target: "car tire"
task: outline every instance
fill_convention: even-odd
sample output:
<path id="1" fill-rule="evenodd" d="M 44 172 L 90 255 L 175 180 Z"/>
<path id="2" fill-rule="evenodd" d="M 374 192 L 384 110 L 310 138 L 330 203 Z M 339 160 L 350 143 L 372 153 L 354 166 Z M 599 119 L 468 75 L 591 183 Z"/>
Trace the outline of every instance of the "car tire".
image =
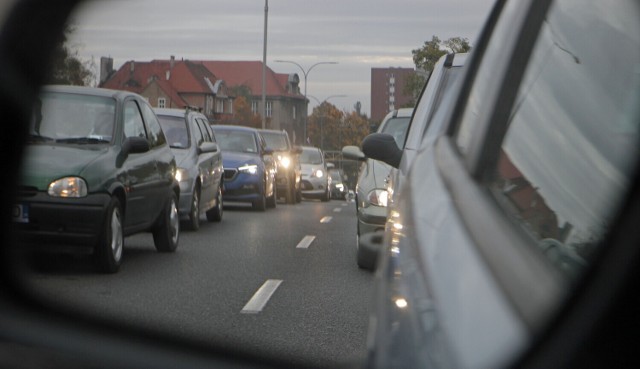
<path id="1" fill-rule="evenodd" d="M 327 188 L 326 192 L 325 192 L 321 198 L 322 203 L 323 202 L 327 202 L 330 201 L 331 197 L 331 194 L 329 189 Z"/>
<path id="2" fill-rule="evenodd" d="M 296 193 L 295 184 L 290 183 L 289 181 L 286 191 L 285 195 L 285 199 L 287 204 L 295 204 L 296 202 Z"/>
<path id="3" fill-rule="evenodd" d="M 273 188 L 273 192 L 271 196 L 266 199 L 266 207 L 269 208 L 276 208 L 277 202 L 277 189 L 274 183 Z"/>
<path id="4" fill-rule="evenodd" d="M 301 203 L 302 199 L 302 194 L 301 189 L 299 186 L 295 191 L 295 199 L 296 203 Z"/>
<path id="5" fill-rule="evenodd" d="M 160 216 L 159 223 L 152 229 L 153 238 L 156 249 L 160 252 L 173 252 L 177 249 L 180 232 L 180 225 L 178 212 L 176 202 L 177 204 L 177 196 L 174 193 L 167 202 L 163 211 Z"/>
<path id="6" fill-rule="evenodd" d="M 191 206 L 189 213 L 189 218 L 187 223 L 187 227 L 189 230 L 196 231 L 200 228 L 200 191 L 199 186 L 196 186 L 193 192 Z"/>
<path id="7" fill-rule="evenodd" d="M 103 226 L 103 231 L 97 244 L 94 251 L 94 259 L 98 267 L 102 272 L 109 273 L 116 273 L 119 269 L 122 262 L 122 257 L 124 245 L 123 223 L 123 216 L 122 207 L 117 197 L 112 197 L 108 206 Z"/>
<path id="8" fill-rule="evenodd" d="M 222 220 L 223 212 L 223 204 L 222 189 L 222 185 L 220 185 L 216 197 L 216 206 L 206 212 L 206 217 L 209 222 L 219 222 Z"/>

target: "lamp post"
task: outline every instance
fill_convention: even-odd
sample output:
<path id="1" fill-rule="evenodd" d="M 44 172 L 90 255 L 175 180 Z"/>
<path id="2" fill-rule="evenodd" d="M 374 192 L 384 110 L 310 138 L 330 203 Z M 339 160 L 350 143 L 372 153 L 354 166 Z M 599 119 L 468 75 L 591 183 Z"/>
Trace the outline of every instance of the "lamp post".
<path id="1" fill-rule="evenodd" d="M 287 60 L 275 60 L 275 62 L 284 63 L 288 63 L 293 64 L 299 67 L 303 74 L 305 84 L 304 89 L 305 105 L 307 104 L 307 79 L 308 75 L 313 68 L 318 65 L 323 64 L 338 64 L 338 62 L 328 61 L 324 61 L 315 63 L 305 70 L 301 65 L 296 62 Z M 307 133 L 308 111 L 308 106 L 304 106 L 306 107 L 305 111 L 303 128 L 303 135 L 304 135 L 303 139 L 306 143 L 307 137 Z"/>
<path id="2" fill-rule="evenodd" d="M 323 152 L 324 152 L 324 138 L 323 131 L 324 121 L 323 123 L 324 114 L 320 114 L 320 139 L 321 139 L 320 143 L 320 147 Z M 321 103 L 320 100 L 315 97 L 311 95 L 308 96 L 311 97 L 317 102 L 320 107 L 323 103 L 328 101 L 329 99 L 339 97 L 345 97 L 348 95 L 332 95 L 325 98 Z"/>

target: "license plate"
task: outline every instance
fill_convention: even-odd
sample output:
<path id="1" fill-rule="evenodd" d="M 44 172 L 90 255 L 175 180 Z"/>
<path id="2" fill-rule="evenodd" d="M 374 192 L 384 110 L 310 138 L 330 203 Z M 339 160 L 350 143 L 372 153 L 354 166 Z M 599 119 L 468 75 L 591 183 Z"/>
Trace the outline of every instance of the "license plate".
<path id="1" fill-rule="evenodd" d="M 13 210 L 13 220 L 14 222 L 23 223 L 28 223 L 29 221 L 29 208 L 27 204 L 15 204 Z"/>

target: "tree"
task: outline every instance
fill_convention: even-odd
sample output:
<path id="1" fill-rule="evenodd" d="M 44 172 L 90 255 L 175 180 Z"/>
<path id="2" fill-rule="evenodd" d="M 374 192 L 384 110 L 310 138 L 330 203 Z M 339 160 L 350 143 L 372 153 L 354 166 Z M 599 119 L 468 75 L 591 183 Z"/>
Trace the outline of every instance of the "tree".
<path id="1" fill-rule="evenodd" d="M 426 81 L 428 76 L 432 71 L 437 61 L 444 55 L 448 53 L 461 53 L 470 51 L 471 47 L 467 38 L 455 37 L 443 41 L 434 35 L 430 41 L 426 41 L 421 48 L 412 50 L 413 60 L 416 68 L 419 72 L 409 77 L 405 83 L 404 93 L 413 97 L 412 104 L 406 104 L 413 107 Z"/>
<path id="2" fill-rule="evenodd" d="M 51 73 L 46 83 L 53 84 L 62 84 L 67 85 L 90 86 L 95 79 L 95 75 L 92 69 L 93 61 L 85 62 L 81 61 L 78 55 L 78 51 L 70 48 L 68 44 L 68 40 L 69 36 L 74 30 L 71 26 L 67 26 L 63 35 L 61 42 L 56 46 L 51 63 Z"/>
<path id="3" fill-rule="evenodd" d="M 321 148 L 326 151 L 340 151 L 344 145 L 359 145 L 366 135 L 369 134 L 369 122 L 365 117 L 355 112 L 340 111 L 337 107 L 326 101 L 314 108 L 312 113 L 309 117 L 308 133 L 311 140 L 311 144 Z"/>

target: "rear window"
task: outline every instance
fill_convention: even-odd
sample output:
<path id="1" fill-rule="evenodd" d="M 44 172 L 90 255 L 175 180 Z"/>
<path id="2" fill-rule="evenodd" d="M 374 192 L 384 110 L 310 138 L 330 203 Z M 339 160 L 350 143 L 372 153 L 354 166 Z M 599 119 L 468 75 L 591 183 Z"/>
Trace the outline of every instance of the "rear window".
<path id="1" fill-rule="evenodd" d="M 158 115 L 158 119 L 168 142 L 171 148 L 188 148 L 190 144 L 189 136 L 185 118 L 179 117 Z"/>
<path id="2" fill-rule="evenodd" d="M 400 149 L 404 148 L 404 144 L 410 121 L 410 117 L 394 117 L 386 121 L 380 132 L 389 134 L 394 137 L 395 142 Z"/>

